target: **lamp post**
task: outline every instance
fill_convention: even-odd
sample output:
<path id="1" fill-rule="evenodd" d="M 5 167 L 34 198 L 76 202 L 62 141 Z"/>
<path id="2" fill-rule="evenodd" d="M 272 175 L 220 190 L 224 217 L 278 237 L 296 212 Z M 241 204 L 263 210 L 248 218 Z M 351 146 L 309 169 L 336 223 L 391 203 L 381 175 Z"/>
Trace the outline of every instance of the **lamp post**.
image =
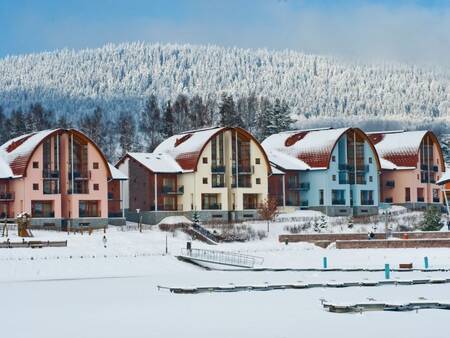
<path id="1" fill-rule="evenodd" d="M 136 211 L 138 215 L 138 226 L 139 232 L 143 233 L 142 232 L 141 217 L 140 213 L 140 209 L 138 209 L 140 208 L 136 209 Z"/>

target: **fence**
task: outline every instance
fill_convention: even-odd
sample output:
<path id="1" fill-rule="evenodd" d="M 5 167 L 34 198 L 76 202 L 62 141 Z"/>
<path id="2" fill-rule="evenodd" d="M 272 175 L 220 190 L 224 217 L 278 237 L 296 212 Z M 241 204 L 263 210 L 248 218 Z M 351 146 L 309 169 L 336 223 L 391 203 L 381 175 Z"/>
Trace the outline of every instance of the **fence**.
<path id="1" fill-rule="evenodd" d="M 213 263 L 232 266 L 252 268 L 256 265 L 260 265 L 264 262 L 263 258 L 259 257 L 241 254 L 239 253 L 222 251 L 202 249 L 181 249 L 181 256 L 190 258 L 193 260 L 195 260 Z"/>

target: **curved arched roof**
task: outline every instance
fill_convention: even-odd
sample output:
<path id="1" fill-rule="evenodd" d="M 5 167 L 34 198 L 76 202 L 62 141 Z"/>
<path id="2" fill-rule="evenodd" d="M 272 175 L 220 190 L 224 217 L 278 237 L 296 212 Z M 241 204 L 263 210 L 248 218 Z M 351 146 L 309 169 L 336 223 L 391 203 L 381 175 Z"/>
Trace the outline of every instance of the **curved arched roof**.
<path id="1" fill-rule="evenodd" d="M 330 162 L 332 153 L 338 141 L 343 135 L 352 130 L 365 139 L 372 149 L 377 162 L 378 168 L 380 168 L 380 163 L 375 149 L 371 141 L 363 131 L 357 128 L 339 128 L 337 129 L 326 128 L 322 129 L 284 132 L 272 135 L 265 139 L 262 143 L 262 145 L 269 155 L 270 160 L 274 163 L 287 170 L 328 169 Z"/>
<path id="2" fill-rule="evenodd" d="M 83 133 L 74 129 L 65 129 L 57 128 L 59 129 L 45 130 L 24 135 L 17 137 L 6 142 L 0 147 L 0 155 L 8 166 L 12 172 L 14 177 L 21 177 L 26 176 L 26 171 L 33 155 L 39 146 L 48 138 L 56 134 L 66 132 L 75 134 L 93 145 L 100 154 L 105 163 L 105 164 L 109 177 L 112 177 L 108 162 L 103 153 L 91 139 Z"/>
<path id="3" fill-rule="evenodd" d="M 440 158 L 440 165 L 443 172 L 445 168 L 444 160 L 441 147 L 437 138 L 431 131 L 395 131 L 391 132 L 374 132 L 368 134 L 378 153 L 380 158 L 384 160 L 389 165 L 383 165 L 383 169 L 413 169 L 418 167 L 420 146 L 427 135 L 432 139 L 433 143 L 437 145 L 438 151 Z"/>
<path id="4" fill-rule="evenodd" d="M 153 153 L 156 154 L 168 154 L 178 163 L 183 170 L 188 171 L 196 171 L 202 152 L 212 138 L 219 134 L 229 130 L 234 130 L 248 138 L 253 140 L 260 149 L 265 159 L 270 173 L 270 164 L 266 153 L 263 148 L 252 134 L 241 128 L 237 127 L 211 127 L 213 128 L 208 128 L 184 132 L 170 137 L 156 147 Z"/>

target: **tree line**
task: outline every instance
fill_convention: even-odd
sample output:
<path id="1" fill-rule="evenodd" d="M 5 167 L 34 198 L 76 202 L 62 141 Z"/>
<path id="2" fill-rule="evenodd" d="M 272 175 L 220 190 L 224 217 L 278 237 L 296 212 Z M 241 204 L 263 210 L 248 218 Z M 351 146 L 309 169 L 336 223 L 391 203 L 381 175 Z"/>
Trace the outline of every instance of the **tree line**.
<path id="1" fill-rule="evenodd" d="M 197 95 L 190 97 L 184 94 L 177 95 L 175 100 L 161 101 L 157 96 L 152 94 L 146 99 L 142 109 L 138 112 L 123 110 L 114 115 L 98 106 L 92 111 L 82 114 L 77 120 L 66 114 L 57 115 L 51 110 L 47 109 L 40 103 L 31 104 L 27 110 L 15 109 L 8 114 L 0 107 L 0 143 L 2 144 L 11 139 L 25 134 L 42 130 L 56 128 L 75 128 L 79 129 L 89 136 L 102 150 L 110 161 L 115 161 L 127 152 L 134 151 L 152 152 L 157 145 L 165 139 L 180 132 L 213 126 L 238 126 L 248 130 L 261 140 L 272 134 L 289 129 L 292 123 L 290 109 L 287 103 L 277 98 L 258 97 L 253 94 L 236 99 L 228 93 L 222 93 L 219 102 L 215 99 L 204 99 Z"/>

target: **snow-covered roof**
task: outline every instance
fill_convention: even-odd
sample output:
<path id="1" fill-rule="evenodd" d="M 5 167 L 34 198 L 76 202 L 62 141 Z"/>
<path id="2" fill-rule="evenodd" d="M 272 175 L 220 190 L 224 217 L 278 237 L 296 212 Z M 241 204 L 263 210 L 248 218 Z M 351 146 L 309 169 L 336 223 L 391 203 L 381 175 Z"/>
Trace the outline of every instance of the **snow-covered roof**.
<path id="1" fill-rule="evenodd" d="M 443 175 L 436 183 L 436 184 L 441 185 L 446 183 L 450 181 L 450 166 L 449 168 L 447 165 L 446 170 L 443 174 Z"/>
<path id="2" fill-rule="evenodd" d="M 276 166 L 271 163 L 271 168 L 273 176 L 274 175 L 284 175 L 285 173 L 277 168 Z"/>
<path id="3" fill-rule="evenodd" d="M 176 173 L 189 172 L 182 168 L 174 158 L 168 154 L 162 153 L 139 153 L 134 152 L 126 154 L 131 157 L 153 172 L 158 173 Z"/>
<path id="4" fill-rule="evenodd" d="M 128 178 L 125 174 L 115 167 L 110 163 L 108 163 L 109 168 L 111 173 L 111 178 L 114 180 L 128 180 Z"/>
<path id="5" fill-rule="evenodd" d="M 419 149 L 423 139 L 429 131 L 401 131 L 376 132 L 368 133 L 368 135 L 375 147 L 380 158 L 383 169 L 394 170 L 401 169 L 415 169 L 417 166 Z"/>
<path id="6" fill-rule="evenodd" d="M 14 178 L 14 175 L 9 165 L 6 161 L 2 156 L 0 153 L 0 179 Z"/>
<path id="7" fill-rule="evenodd" d="M 164 153 L 169 155 L 178 162 L 183 169 L 193 170 L 196 166 L 198 158 L 203 148 L 211 138 L 222 130 L 227 128 L 221 127 L 213 127 L 211 128 L 207 128 L 185 132 L 172 136 L 165 140 L 155 148 L 154 153 Z"/>
<path id="8" fill-rule="evenodd" d="M 266 151 L 271 161 L 284 169 L 300 170 L 317 169 L 327 169 L 331 153 L 337 141 L 349 128 L 343 128 L 333 129 L 329 128 L 327 129 L 283 132 L 278 134 L 271 135 L 262 142 L 262 146 Z"/>
<path id="9" fill-rule="evenodd" d="M 57 131 L 57 129 L 52 129 L 28 134 L 17 137 L 8 141 L 1 146 L 0 147 L 0 152 L 1 156 L 6 164 L 8 165 L 14 176 L 20 176 L 24 175 L 29 158 L 37 146 L 48 136 L 53 133 Z"/>

